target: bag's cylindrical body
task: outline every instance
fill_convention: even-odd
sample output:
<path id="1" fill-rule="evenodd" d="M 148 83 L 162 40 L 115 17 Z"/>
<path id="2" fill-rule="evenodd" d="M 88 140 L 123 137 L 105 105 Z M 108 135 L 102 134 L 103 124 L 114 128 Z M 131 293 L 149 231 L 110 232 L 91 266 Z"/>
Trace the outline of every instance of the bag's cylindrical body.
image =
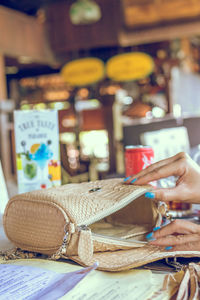
<path id="1" fill-rule="evenodd" d="M 125 163 L 126 177 L 136 174 L 143 169 L 144 169 L 148 166 L 153 163 L 154 157 L 154 152 L 152 148 L 153 147 L 148 146 L 136 145 L 137 146 L 131 145 L 125 147 Z"/>

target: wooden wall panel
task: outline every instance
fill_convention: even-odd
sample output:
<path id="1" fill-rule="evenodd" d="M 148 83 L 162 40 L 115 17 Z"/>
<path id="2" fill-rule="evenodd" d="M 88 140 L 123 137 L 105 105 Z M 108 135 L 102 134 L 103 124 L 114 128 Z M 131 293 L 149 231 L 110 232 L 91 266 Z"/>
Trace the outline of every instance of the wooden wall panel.
<path id="1" fill-rule="evenodd" d="M 60 110 L 58 111 L 59 123 L 59 131 L 60 133 L 69 132 L 75 132 L 77 124 L 76 117 L 74 110 L 72 108 L 68 108 L 70 109 Z"/>
<path id="2" fill-rule="evenodd" d="M 81 122 L 80 126 L 80 130 L 82 131 L 97 130 L 101 130 L 106 129 L 106 127 L 103 114 L 103 110 L 101 109 L 94 109 L 90 110 L 83 110 L 80 115 Z"/>
<path id="3" fill-rule="evenodd" d="M 192 18 L 200 18 L 200 0 L 149 0 L 151 1 L 143 0 L 139 1 L 135 0 L 122 0 L 123 5 L 124 17 L 126 26 L 134 28 L 143 26 L 160 24 L 164 23 L 168 23 L 174 21 L 177 23 L 179 21 L 185 21 Z"/>
<path id="4" fill-rule="evenodd" d="M 46 10 L 47 21 L 46 25 L 50 43 L 52 48 L 60 62 L 64 63 L 70 59 L 77 59 L 81 51 L 82 56 L 87 56 L 87 50 L 104 47 L 105 48 L 119 46 L 124 47 L 147 43 L 158 42 L 187 36 L 200 35 L 200 0 L 94 0 L 100 5 L 102 12 L 102 18 L 98 23 L 87 25 L 73 25 L 70 20 L 69 11 L 72 1 L 52 2 Z"/>
<path id="5" fill-rule="evenodd" d="M 32 61 L 45 64 L 52 64 L 56 63 L 55 59 L 49 45 L 46 35 L 44 26 L 38 22 L 36 18 L 28 16 L 24 14 L 2 6 L 0 6 L 0 30 L 1 34 L 0 41 L 0 53 L 1 53 L 7 56 L 15 57 L 24 56 L 29 57 Z"/>
<path id="6" fill-rule="evenodd" d="M 97 22 L 93 24 L 81 25 L 73 25 L 70 20 L 69 13 L 70 6 L 72 2 L 66 1 L 56 3 L 56 1 L 48 6 L 46 13 L 47 15 L 47 26 L 48 34 L 52 48 L 56 52 L 54 53 L 60 54 L 67 51 L 75 51 L 81 49 L 88 49 L 100 47 L 106 47 L 116 45 L 118 44 L 118 32 L 120 28 L 121 24 L 120 13 L 120 0 L 95 0 L 100 5 L 102 13 L 102 18 Z"/>
<path id="7" fill-rule="evenodd" d="M 180 38 L 190 37 L 196 35 L 200 35 L 200 20 L 198 21 L 192 21 L 187 23 L 179 24 L 170 24 L 166 26 L 149 27 L 142 30 L 121 30 L 120 34 L 119 35 L 119 45 L 123 47 L 126 47 L 132 45 L 137 45 L 149 43 L 165 41 Z"/>

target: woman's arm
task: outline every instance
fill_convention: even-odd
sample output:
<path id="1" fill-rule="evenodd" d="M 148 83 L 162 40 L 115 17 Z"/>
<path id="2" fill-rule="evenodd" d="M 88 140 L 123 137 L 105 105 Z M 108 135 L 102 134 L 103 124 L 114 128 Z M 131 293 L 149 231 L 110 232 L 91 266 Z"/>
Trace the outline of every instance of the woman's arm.
<path id="1" fill-rule="evenodd" d="M 145 196 L 153 199 L 167 202 L 170 201 L 181 201 L 191 203 L 200 203 L 200 168 L 186 153 L 182 152 L 174 156 L 151 165 L 134 176 L 125 179 L 125 183 L 132 184 L 141 185 L 170 176 L 174 176 L 178 177 L 175 187 L 171 188 L 155 189 L 151 192 L 146 193 Z M 200 251 L 200 225 L 184 220 L 175 220 L 169 224 L 160 228 L 156 228 L 150 233 L 146 237 L 150 244 L 161 246 L 166 246 L 165 250 L 176 251 L 186 250 L 189 251 Z"/>

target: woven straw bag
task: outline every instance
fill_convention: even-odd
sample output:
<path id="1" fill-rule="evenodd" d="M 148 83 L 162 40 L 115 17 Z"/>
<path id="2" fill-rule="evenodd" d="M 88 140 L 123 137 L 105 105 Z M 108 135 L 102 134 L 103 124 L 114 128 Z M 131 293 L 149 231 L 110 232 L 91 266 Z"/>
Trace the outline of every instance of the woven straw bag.
<path id="1" fill-rule="evenodd" d="M 176 255 L 187 256 L 194 256 L 194 253 L 184 252 L 177 253 L 164 251 L 163 249 L 153 246 L 148 245 L 145 239 L 145 235 L 155 227 L 161 225 L 162 220 L 163 206 L 158 207 L 156 203 L 151 200 L 144 197 L 144 193 L 152 188 L 148 186 L 125 185 L 121 179 L 108 179 L 93 182 L 89 182 L 74 184 L 69 184 L 44 190 L 36 191 L 17 195 L 9 200 L 4 215 L 3 221 L 5 233 L 10 240 L 20 249 L 50 255 L 53 259 L 66 258 L 71 259 L 79 263 L 84 266 L 89 266 L 98 260 L 100 270 L 117 271 L 137 267 L 162 258 Z"/>

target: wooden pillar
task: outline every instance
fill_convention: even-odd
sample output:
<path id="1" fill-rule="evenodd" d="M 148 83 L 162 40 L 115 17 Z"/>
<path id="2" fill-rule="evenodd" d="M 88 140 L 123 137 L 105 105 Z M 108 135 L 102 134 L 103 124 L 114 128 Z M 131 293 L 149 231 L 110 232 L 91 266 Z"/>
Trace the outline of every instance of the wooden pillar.
<path id="1" fill-rule="evenodd" d="M 6 101 L 7 99 L 7 87 L 6 80 L 5 61 L 4 57 L 1 53 L 0 56 L 0 158 L 2 165 L 4 174 L 6 179 L 7 179 L 11 177 L 11 155 L 10 146 L 9 131 L 9 127 L 8 112 L 13 109 L 10 107 L 12 106 L 10 101 Z"/>
<path id="2" fill-rule="evenodd" d="M 167 101 L 167 113 L 169 114 L 173 113 L 173 99 L 171 97 L 170 93 L 170 89 L 171 75 L 169 74 L 170 75 L 165 75 L 165 93 Z"/>
<path id="3" fill-rule="evenodd" d="M 116 99 L 113 105 L 113 116 L 114 136 L 115 149 L 116 165 L 116 173 L 119 174 L 124 174 L 125 170 L 124 159 L 124 146 L 122 140 L 123 142 L 123 133 L 122 114 L 122 106 L 123 106 L 122 102 L 119 101 L 115 95 L 115 97 Z"/>
<path id="4" fill-rule="evenodd" d="M 1 53 L 0 56 L 0 101 L 3 100 L 7 99 L 7 90 L 6 79 L 5 62 L 4 56 Z"/>
<path id="5" fill-rule="evenodd" d="M 166 96 L 167 104 L 167 113 L 169 114 L 173 113 L 173 100 L 170 93 L 171 87 L 171 72 L 173 64 L 172 61 L 168 60 L 170 61 L 166 60 L 168 61 L 163 61 L 164 69 L 163 67 L 164 71 L 165 85 L 164 91 Z"/>
<path id="6" fill-rule="evenodd" d="M 187 38 L 182 38 L 181 41 L 181 50 L 184 54 L 184 58 L 182 62 L 182 69 L 187 72 L 192 72 L 193 70 L 193 66 L 191 54 L 191 49 L 190 40 Z"/>
<path id="7" fill-rule="evenodd" d="M 115 96 L 113 95 L 103 95 L 100 100 L 103 105 L 103 109 L 105 126 L 108 132 L 109 146 L 109 166 L 110 164 L 109 172 L 112 173 L 116 173 L 116 162 L 115 147 L 114 134 L 113 115 L 113 109 L 112 109 L 114 101 L 115 101 Z"/>

